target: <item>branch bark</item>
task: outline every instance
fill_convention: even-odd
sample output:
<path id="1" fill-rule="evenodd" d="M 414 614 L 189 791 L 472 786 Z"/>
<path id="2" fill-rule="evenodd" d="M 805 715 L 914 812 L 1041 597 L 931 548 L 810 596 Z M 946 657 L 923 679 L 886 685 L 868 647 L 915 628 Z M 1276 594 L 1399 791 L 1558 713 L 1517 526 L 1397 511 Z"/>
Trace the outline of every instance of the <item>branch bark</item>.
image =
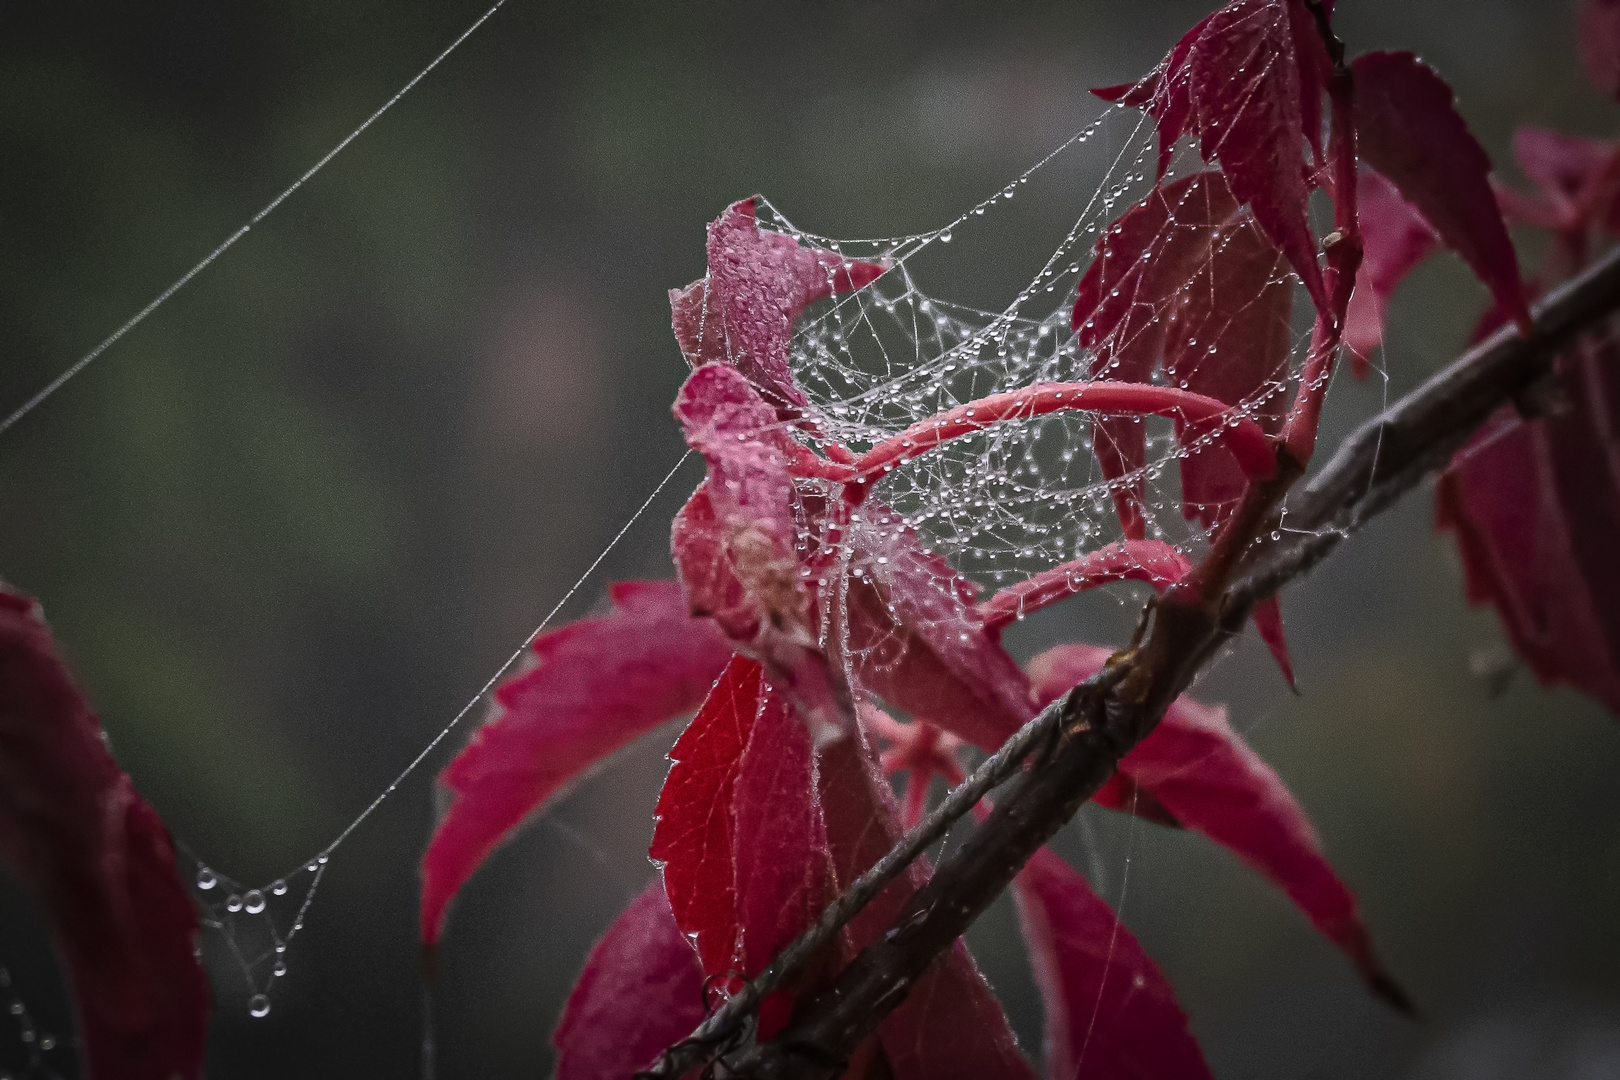
<path id="1" fill-rule="evenodd" d="M 832 1080 L 856 1048 L 903 999 L 913 984 L 1011 882 L 1031 856 L 1110 778 L 1120 759 L 1155 728 L 1165 711 L 1222 644 L 1240 631 L 1254 605 L 1323 560 L 1342 540 L 1433 472 L 1438 471 L 1492 413 L 1509 402 L 1533 414 L 1537 384 L 1550 377 L 1552 360 L 1570 340 L 1620 309 L 1619 249 L 1553 293 L 1536 308 L 1530 336 L 1506 327 L 1349 435 L 1316 477 L 1290 497 L 1282 512 L 1279 540 L 1258 543 L 1239 560 L 1231 587 L 1218 596 L 1177 600 L 1173 590 L 1144 611 L 1143 633 L 1097 677 L 1081 685 L 1032 723 L 998 758 L 1004 777 L 1027 752 L 1039 749 L 1034 761 L 976 832 L 915 895 L 890 934 L 861 953 L 826 990 L 801 1006 L 788 1028 L 771 1043 L 751 1043 L 751 1010 L 764 995 L 751 987 L 670 1052 L 650 1075 L 676 1077 L 709 1060 L 719 1076 L 763 1080 Z M 982 770 L 880 864 L 892 877 L 926 845 L 910 843 L 921 832 L 939 836 L 987 790 Z M 793 972 L 787 961 L 814 934 L 823 942 L 860 908 L 846 898 L 766 973 L 778 984 Z"/>

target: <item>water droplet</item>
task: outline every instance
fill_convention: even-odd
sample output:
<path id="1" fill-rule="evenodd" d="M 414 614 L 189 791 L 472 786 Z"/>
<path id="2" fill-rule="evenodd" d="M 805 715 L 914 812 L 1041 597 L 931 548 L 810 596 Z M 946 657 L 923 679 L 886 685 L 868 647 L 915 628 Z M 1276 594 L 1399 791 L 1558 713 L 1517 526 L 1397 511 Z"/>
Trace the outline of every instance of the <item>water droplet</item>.
<path id="1" fill-rule="evenodd" d="M 54 1036 L 50 1035 L 44 1035 L 40 1040 L 39 1044 L 42 1050 L 46 1051 L 50 1051 L 54 1049 L 56 1045 L 56 1040 Z"/>
<path id="2" fill-rule="evenodd" d="M 249 1000 L 248 1005 L 250 1015 L 255 1018 L 264 1018 L 270 1011 L 270 1002 L 267 996 L 261 993 L 253 995 Z"/>
<path id="3" fill-rule="evenodd" d="M 243 900 L 239 895 L 231 894 L 227 899 L 225 906 L 227 910 L 234 913 L 242 910 L 243 906 Z"/>
<path id="4" fill-rule="evenodd" d="M 196 881 L 197 887 L 202 890 L 209 890 L 214 888 L 217 884 L 217 877 L 211 869 L 204 867 L 199 869 Z"/>
<path id="5" fill-rule="evenodd" d="M 278 959 L 273 966 L 273 972 L 276 977 L 286 976 L 288 968 L 284 960 Z"/>
<path id="6" fill-rule="evenodd" d="M 257 914 L 263 911 L 265 907 L 265 900 L 261 891 L 256 889 L 248 892 L 243 899 L 244 908 L 248 914 Z"/>
<path id="7" fill-rule="evenodd" d="M 948 229 L 943 231 L 939 234 L 939 238 L 942 243 L 952 243 L 953 235 L 951 230 Z"/>
<path id="8" fill-rule="evenodd" d="M 288 887 L 285 881 L 279 879 L 271 885 L 271 890 L 272 894 L 278 896 L 284 895 L 288 892 Z"/>

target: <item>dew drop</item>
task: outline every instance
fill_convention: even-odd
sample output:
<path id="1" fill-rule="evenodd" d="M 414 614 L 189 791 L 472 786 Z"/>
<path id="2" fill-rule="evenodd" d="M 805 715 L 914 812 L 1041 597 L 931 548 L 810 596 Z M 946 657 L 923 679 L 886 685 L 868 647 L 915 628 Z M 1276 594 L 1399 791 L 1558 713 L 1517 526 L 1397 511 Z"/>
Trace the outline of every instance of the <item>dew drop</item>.
<path id="1" fill-rule="evenodd" d="M 948 229 L 943 231 L 939 234 L 939 238 L 942 243 L 952 243 L 953 235 L 951 230 Z"/>
<path id="2" fill-rule="evenodd" d="M 43 1035 L 39 1042 L 40 1048 L 45 1051 L 50 1051 L 54 1049 L 56 1045 L 56 1040 L 54 1036 L 50 1035 Z"/>
<path id="3" fill-rule="evenodd" d="M 217 884 L 217 877 L 211 869 L 204 867 L 199 869 L 196 881 L 197 887 L 201 890 L 209 890 L 214 888 Z"/>
<path id="4" fill-rule="evenodd" d="M 259 889 L 248 891 L 243 898 L 243 906 L 248 914 L 257 914 L 265 910 L 265 900 L 263 894 Z"/>
<path id="5" fill-rule="evenodd" d="M 277 959 L 273 967 L 273 972 L 276 977 L 281 977 L 286 975 L 288 970 L 285 960 Z"/>
<path id="6" fill-rule="evenodd" d="M 261 993 L 253 995 L 249 1000 L 248 1005 L 250 1015 L 255 1018 L 262 1018 L 268 1015 L 270 1011 L 270 1002 L 267 996 Z"/>
<path id="7" fill-rule="evenodd" d="M 243 901 L 240 895 L 232 894 L 227 898 L 225 906 L 227 910 L 234 913 L 242 910 L 243 906 Z"/>
<path id="8" fill-rule="evenodd" d="M 272 894 L 278 896 L 284 895 L 288 892 L 288 887 L 285 881 L 279 879 L 271 885 L 271 890 Z"/>

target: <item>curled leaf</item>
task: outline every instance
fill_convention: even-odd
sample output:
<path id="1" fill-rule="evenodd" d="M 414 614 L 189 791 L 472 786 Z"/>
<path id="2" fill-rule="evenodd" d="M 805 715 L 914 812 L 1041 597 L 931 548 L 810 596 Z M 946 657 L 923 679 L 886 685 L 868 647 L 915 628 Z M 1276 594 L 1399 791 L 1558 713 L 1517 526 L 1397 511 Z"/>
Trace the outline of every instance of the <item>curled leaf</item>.
<path id="1" fill-rule="evenodd" d="M 423 882 L 421 929 L 424 944 L 431 949 L 441 936 L 449 903 L 488 855 L 536 810 L 605 757 L 665 721 L 697 709 L 732 653 L 730 643 L 711 621 L 691 617 L 679 586 L 672 582 L 618 584 L 613 588 L 614 611 L 549 633 L 534 641 L 534 667 L 506 682 L 496 693 L 498 711 L 440 776 L 440 783 L 456 797 L 438 826 L 420 865 Z"/>
<path id="2" fill-rule="evenodd" d="M 791 237 L 759 229 L 755 197 L 732 204 L 708 229 L 708 275 L 683 290 L 670 290 L 674 332 L 685 356 L 694 368 L 720 361 L 736 367 L 784 415 L 796 415 L 810 404 L 794 381 L 788 361 L 794 323 L 812 303 L 838 293 L 853 292 L 874 280 L 887 269 L 880 264 L 847 259 L 831 251 L 804 247 Z"/>
<path id="3" fill-rule="evenodd" d="M 177 872 L 173 843 L 159 816 L 141 797 L 108 751 L 101 724 L 74 684 L 33 601 L 0 584 L 0 853 L 38 898 L 52 926 L 74 1000 L 86 1073 L 93 1080 L 166 1080 L 200 1077 L 203 1069 L 211 991 L 197 956 L 198 915 Z"/>
<path id="4" fill-rule="evenodd" d="M 663 1051 L 687 1037 L 705 1018 L 703 970 L 692 948 L 677 926 L 661 884 L 656 879 L 613 925 L 591 952 L 552 1038 L 557 1051 L 555 1080 L 625 1080 L 653 1063 Z"/>

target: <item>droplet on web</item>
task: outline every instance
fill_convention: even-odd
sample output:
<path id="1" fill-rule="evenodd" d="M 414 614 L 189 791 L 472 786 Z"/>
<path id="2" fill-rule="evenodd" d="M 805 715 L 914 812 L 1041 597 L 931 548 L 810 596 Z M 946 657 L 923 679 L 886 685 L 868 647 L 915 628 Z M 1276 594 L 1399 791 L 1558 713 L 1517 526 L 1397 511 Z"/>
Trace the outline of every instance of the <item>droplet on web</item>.
<path id="1" fill-rule="evenodd" d="M 253 995 L 249 1000 L 248 1007 L 250 1016 L 257 1018 L 263 1018 L 269 1014 L 271 1006 L 267 996 L 261 993 Z"/>
<path id="2" fill-rule="evenodd" d="M 278 896 L 284 895 L 288 892 L 288 887 L 285 881 L 279 879 L 271 885 L 271 890 L 272 894 Z"/>
<path id="3" fill-rule="evenodd" d="M 236 894 L 231 894 L 227 899 L 225 904 L 227 911 L 234 913 L 242 910 L 243 906 L 242 898 Z"/>
<path id="4" fill-rule="evenodd" d="M 213 871 L 205 866 L 199 869 L 196 880 L 197 887 L 201 890 L 209 890 L 214 888 L 217 884 L 217 877 Z"/>
<path id="5" fill-rule="evenodd" d="M 265 910 L 265 900 L 261 891 L 256 889 L 248 891 L 243 898 L 243 906 L 248 914 L 257 914 Z"/>

